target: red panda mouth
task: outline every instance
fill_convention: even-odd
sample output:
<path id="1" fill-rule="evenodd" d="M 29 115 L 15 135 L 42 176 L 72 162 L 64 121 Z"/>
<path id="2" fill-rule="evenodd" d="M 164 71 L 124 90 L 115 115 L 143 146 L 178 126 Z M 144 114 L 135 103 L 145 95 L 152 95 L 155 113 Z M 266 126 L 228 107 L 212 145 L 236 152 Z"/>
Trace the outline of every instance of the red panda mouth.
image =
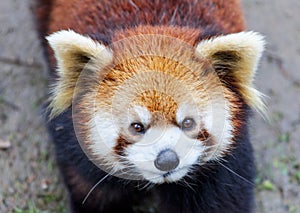
<path id="1" fill-rule="evenodd" d="M 168 172 L 164 174 L 163 173 L 163 178 L 167 178 L 169 176 L 173 173 L 174 173 L 174 171 L 170 171 Z"/>
<path id="2" fill-rule="evenodd" d="M 156 184 L 168 183 L 175 182 L 179 181 L 186 176 L 192 166 L 193 165 L 187 166 L 186 166 L 179 168 L 163 173 L 158 173 L 148 170 L 138 171 L 143 174 L 146 172 L 152 176 L 151 178 L 147 178 L 144 176 L 145 179 Z"/>

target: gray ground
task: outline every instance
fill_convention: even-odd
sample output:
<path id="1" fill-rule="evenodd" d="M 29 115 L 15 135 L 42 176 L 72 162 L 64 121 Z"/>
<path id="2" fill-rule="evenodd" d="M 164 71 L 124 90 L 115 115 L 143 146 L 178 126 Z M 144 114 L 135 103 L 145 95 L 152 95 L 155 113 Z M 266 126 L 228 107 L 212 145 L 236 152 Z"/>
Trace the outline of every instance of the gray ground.
<path id="1" fill-rule="evenodd" d="M 49 144 L 43 121 L 40 115 L 40 106 L 46 95 L 47 73 L 39 42 L 35 33 L 30 8 L 31 0 L 0 0 L 0 128 L 0 213 L 13 212 L 19 213 L 52 212 L 66 212 L 66 196 L 59 177 L 53 156 L 53 147 Z M 244 0 L 243 4 L 249 29 L 263 33 L 266 37 L 268 45 L 259 70 L 256 82 L 259 89 L 269 97 L 266 98 L 268 109 L 269 121 L 264 120 L 259 116 L 254 117 L 252 124 L 252 138 L 256 153 L 258 172 L 257 183 L 257 213 L 300 213 L 300 145 L 299 141 L 300 131 L 300 42 L 300 23 L 299 19 L 300 7 L 300 0 Z"/>

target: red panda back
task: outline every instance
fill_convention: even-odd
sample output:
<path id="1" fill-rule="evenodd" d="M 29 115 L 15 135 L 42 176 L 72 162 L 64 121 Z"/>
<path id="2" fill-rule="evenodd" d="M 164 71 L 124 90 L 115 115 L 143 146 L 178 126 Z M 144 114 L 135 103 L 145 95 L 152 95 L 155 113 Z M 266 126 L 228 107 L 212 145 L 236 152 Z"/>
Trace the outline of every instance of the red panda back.
<path id="1" fill-rule="evenodd" d="M 170 0 L 164 1 L 160 0 L 152 1 L 140 0 L 136 1 L 126 0 L 119 1 L 99 0 L 76 0 L 72 1 L 58 0 L 53 0 L 51 5 L 47 8 L 45 7 L 44 13 L 48 13 L 52 7 L 49 20 L 49 26 L 46 33 L 48 34 L 63 29 L 72 29 L 77 32 L 82 34 L 97 35 L 103 40 L 110 40 L 111 34 L 117 30 L 124 29 L 141 25 L 153 25 L 184 26 L 192 28 L 204 28 L 208 30 L 223 32 L 224 34 L 242 31 L 244 28 L 244 20 L 240 8 L 240 4 L 238 0 L 228 0 L 224 1 L 216 0 L 210 0 L 196 1 L 186 0 L 178 2 Z"/>
<path id="2" fill-rule="evenodd" d="M 119 1 L 113 0 L 75 0 L 71 1 L 59 0 L 38 0 L 37 15 L 39 30 L 42 38 L 54 32 L 65 29 L 71 29 L 80 34 L 88 35 L 92 38 L 101 42 L 107 45 L 127 35 L 132 34 L 130 32 L 139 33 L 139 31 L 129 31 L 127 34 L 124 30 L 144 25 L 151 26 L 162 26 L 160 31 L 173 37 L 183 39 L 187 42 L 193 45 L 202 39 L 217 35 L 239 32 L 244 30 L 245 26 L 239 0 L 193 0 L 187 0 L 177 1 L 169 0 L 165 1 L 161 0 L 150 1 L 142 0 L 123 0 Z M 55 61 L 52 50 L 48 47 L 50 66 L 54 71 L 55 65 Z M 179 27 L 173 31 L 163 26 Z M 42 44 L 46 44 L 44 38 Z M 181 31 L 180 27 L 185 27 Z"/>

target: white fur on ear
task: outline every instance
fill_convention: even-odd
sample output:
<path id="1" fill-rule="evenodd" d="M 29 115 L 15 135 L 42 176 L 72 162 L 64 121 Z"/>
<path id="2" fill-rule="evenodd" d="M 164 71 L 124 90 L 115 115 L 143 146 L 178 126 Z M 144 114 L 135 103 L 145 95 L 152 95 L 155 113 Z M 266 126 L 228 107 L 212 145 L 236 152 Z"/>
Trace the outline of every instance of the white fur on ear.
<path id="1" fill-rule="evenodd" d="M 52 34 L 46 38 L 54 51 L 54 53 L 57 63 L 57 70 L 58 78 L 56 83 L 53 87 L 50 106 L 49 107 L 51 111 L 50 118 L 54 117 L 62 112 L 72 104 L 73 93 L 78 79 L 82 70 L 86 69 L 98 72 L 106 65 L 112 62 L 113 56 L 112 50 L 89 37 L 81 35 L 71 30 L 63 30 Z"/>
<path id="2" fill-rule="evenodd" d="M 240 90 L 246 101 L 250 106 L 262 112 L 264 112 L 265 107 L 263 101 L 261 100 L 262 94 L 253 87 L 253 81 L 259 61 L 262 55 L 264 48 L 265 44 L 264 37 L 258 33 L 250 31 L 251 32 L 243 32 L 231 34 L 220 36 L 205 40 L 201 41 L 196 47 L 196 54 L 200 57 L 205 58 L 211 61 L 212 65 L 216 64 L 220 67 L 222 67 L 222 59 L 223 61 L 223 65 L 229 67 L 229 71 L 233 73 L 230 74 L 235 77 L 239 84 Z M 230 68 L 231 67 L 234 69 L 230 70 Z M 225 54 L 229 54 L 229 56 Z"/>
<path id="3" fill-rule="evenodd" d="M 71 58 L 64 58 L 68 54 L 86 54 L 86 56 L 98 63 L 98 65 L 111 63 L 113 55 L 111 50 L 105 46 L 97 42 L 86 36 L 81 35 L 71 30 L 63 30 L 54 33 L 46 37 L 47 40 L 54 51 L 58 64 L 58 68 L 64 68 L 59 65 L 64 65 L 64 64 L 72 61 L 65 61 Z M 58 71 L 64 72 L 65 71 L 60 69 Z"/>

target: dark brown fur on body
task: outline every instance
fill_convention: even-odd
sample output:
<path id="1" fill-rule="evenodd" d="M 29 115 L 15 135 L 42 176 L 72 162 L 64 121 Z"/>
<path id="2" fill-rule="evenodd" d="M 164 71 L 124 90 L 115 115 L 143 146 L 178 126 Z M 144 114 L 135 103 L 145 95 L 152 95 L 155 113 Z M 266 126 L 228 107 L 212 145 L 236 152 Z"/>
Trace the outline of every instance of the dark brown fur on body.
<path id="1" fill-rule="evenodd" d="M 218 52 L 209 59 L 196 56 L 195 47 L 203 40 L 223 35 L 240 32 L 246 28 L 238 0 L 185 0 L 179 1 L 167 0 L 141 1 L 129 0 L 114 1 L 104 0 L 39 0 L 36 11 L 40 33 L 42 37 L 60 30 L 73 30 L 111 48 L 113 55 L 113 60 L 100 69 L 111 71 L 104 76 L 102 72 L 91 72 L 86 82 L 77 86 L 80 95 L 76 103 L 65 104 L 55 116 L 47 114 L 49 132 L 55 144 L 58 163 L 70 195 L 70 208 L 73 213 L 95 212 L 108 213 L 120 212 L 124 213 L 143 212 L 140 207 L 145 208 L 145 203 L 156 201 L 149 208 L 158 213 L 241 213 L 252 212 L 254 195 L 253 191 L 254 167 L 252 149 L 249 139 L 247 125 L 251 104 L 245 95 L 251 86 L 243 88 L 240 84 L 243 77 L 237 78 L 237 74 L 230 71 L 241 71 L 242 67 L 234 66 L 242 57 L 234 51 Z M 147 76 L 140 67 L 151 70 L 151 77 L 167 75 L 191 84 L 185 85 L 186 91 L 199 90 L 199 98 L 208 103 L 208 96 L 219 96 L 221 87 L 223 97 L 229 104 L 232 141 L 223 153 L 220 165 L 216 160 L 203 165 L 199 160 L 179 182 L 155 184 L 142 180 L 126 180 L 110 175 L 98 168 L 94 163 L 101 165 L 102 158 L 93 153 L 96 160 L 92 162 L 84 152 L 92 152 L 92 149 L 81 148 L 78 141 L 83 141 L 85 145 L 92 144 L 89 129 L 91 102 L 100 107 L 111 104 L 111 99 L 118 87 L 133 76 Z M 176 92 L 179 86 L 170 84 L 175 90 L 167 94 L 153 90 L 145 90 L 133 100 L 139 106 L 144 106 L 153 114 L 149 126 L 170 126 L 180 127 L 176 122 L 176 115 L 179 105 L 169 94 L 183 98 L 184 91 Z M 74 72 L 66 73 L 71 77 L 64 79 L 69 95 L 62 96 L 64 101 L 73 95 L 73 89 L 81 70 L 90 58 L 80 54 L 76 59 L 82 66 L 70 65 Z M 208 148 L 207 154 L 215 151 L 212 147 L 218 145 L 218 140 L 204 125 L 198 134 L 193 135 Z M 113 150 L 122 160 L 125 155 L 126 148 L 135 143 L 126 139 L 126 135 L 119 134 Z M 60 77 L 54 70 L 57 62 L 52 49 L 46 46 L 49 62 L 55 77 L 50 79 L 58 82 Z M 83 204 L 85 197 L 93 186 L 104 179 L 93 191 Z M 148 84 L 147 80 L 135 82 Z M 154 55 L 161 50 L 162 56 Z M 157 81 L 153 85 L 164 84 Z M 65 93 L 59 90 L 53 92 Z M 100 88 L 101 92 L 94 92 Z M 146 52 L 140 51 L 137 46 Z M 90 95 L 96 99 L 91 100 Z M 198 85 L 194 89 L 192 85 Z M 130 91 L 130 85 L 126 89 Z M 180 46 L 187 43 L 185 47 Z"/>

